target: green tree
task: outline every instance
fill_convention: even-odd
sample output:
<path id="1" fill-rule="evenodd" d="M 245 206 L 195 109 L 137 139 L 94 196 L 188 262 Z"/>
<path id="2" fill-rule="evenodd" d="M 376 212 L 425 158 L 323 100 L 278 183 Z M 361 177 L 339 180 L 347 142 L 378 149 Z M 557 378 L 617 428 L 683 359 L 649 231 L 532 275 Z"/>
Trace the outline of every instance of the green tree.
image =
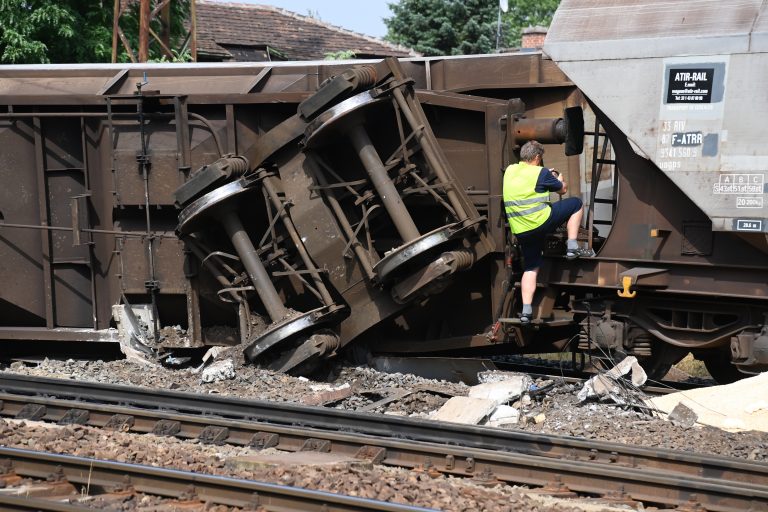
<path id="1" fill-rule="evenodd" d="M 394 15 L 384 20 L 388 30 L 386 40 L 407 46 L 427 56 L 490 53 L 496 50 L 499 4 L 496 0 L 401 0 L 388 6 Z M 503 14 L 500 47 L 519 46 L 522 29 L 528 26 L 549 25 L 553 14 L 559 4 L 559 0 L 509 0 L 509 11 Z"/>
<path id="2" fill-rule="evenodd" d="M 426 56 L 483 53 L 491 52 L 495 47 L 495 26 L 498 4 L 492 0 L 401 0 L 395 4 L 388 4 L 393 16 L 384 20 L 388 30 L 386 39 L 394 43 L 407 46 Z"/>
<path id="3" fill-rule="evenodd" d="M 527 27 L 538 26 L 543 26 L 548 27 L 556 10 L 560 3 L 560 0 L 509 0 L 509 7 L 508 12 L 503 15 L 502 22 L 502 30 L 506 35 L 509 47 L 519 47 L 521 43 L 521 38 L 522 30 Z"/>
<path id="4" fill-rule="evenodd" d="M 113 2 L 108 0 L 0 0 L 0 63 L 47 63 L 109 62 L 111 58 Z M 138 46 L 138 2 L 133 2 L 121 20 L 121 25 L 135 53 Z M 176 45 L 184 31 L 183 23 L 189 12 L 188 1 L 177 1 L 172 4 L 171 36 Z M 158 43 L 150 41 L 150 58 L 161 59 L 162 52 Z M 130 61 L 121 43 L 118 47 L 118 60 L 122 62 Z M 160 29 L 158 20 L 153 20 L 153 28 L 157 34 Z"/>

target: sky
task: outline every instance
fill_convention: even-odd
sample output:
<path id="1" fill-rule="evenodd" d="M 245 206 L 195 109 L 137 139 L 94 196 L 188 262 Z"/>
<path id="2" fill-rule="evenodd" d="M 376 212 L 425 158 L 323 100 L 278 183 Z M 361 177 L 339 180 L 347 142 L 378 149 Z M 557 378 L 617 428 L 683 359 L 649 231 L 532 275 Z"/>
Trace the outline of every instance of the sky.
<path id="1" fill-rule="evenodd" d="M 308 15 L 311 11 L 314 16 L 327 23 L 375 37 L 383 37 L 386 33 L 386 27 L 381 19 L 392 16 L 388 7 L 387 3 L 397 3 L 397 0 L 363 0 L 356 2 L 345 0 L 316 0 L 312 1 L 302 0 L 230 0 L 231 2 L 271 5 L 289 10 L 302 15 Z"/>

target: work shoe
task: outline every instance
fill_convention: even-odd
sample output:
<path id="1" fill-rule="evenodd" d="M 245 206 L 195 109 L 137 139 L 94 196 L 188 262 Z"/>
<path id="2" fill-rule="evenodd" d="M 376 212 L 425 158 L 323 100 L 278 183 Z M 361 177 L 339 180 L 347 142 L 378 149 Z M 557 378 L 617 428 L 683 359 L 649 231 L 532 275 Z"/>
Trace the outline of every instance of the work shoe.
<path id="1" fill-rule="evenodd" d="M 572 260 L 577 258 L 588 257 L 594 257 L 595 253 L 593 249 L 579 247 L 575 249 L 568 249 L 566 253 L 566 260 Z"/>

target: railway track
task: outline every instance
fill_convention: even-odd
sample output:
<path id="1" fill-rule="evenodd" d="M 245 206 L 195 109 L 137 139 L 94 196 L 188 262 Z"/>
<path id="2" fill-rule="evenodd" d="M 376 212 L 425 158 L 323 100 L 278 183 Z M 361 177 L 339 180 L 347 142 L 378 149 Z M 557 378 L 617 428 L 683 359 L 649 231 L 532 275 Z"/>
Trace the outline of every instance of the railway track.
<path id="1" fill-rule="evenodd" d="M 759 510 L 768 506 L 768 467 L 764 464 L 719 457 L 515 431 L 434 422 L 426 420 L 359 413 L 290 404 L 253 401 L 176 392 L 4 374 L 0 376 L 0 416 L 80 424 L 140 433 L 152 433 L 213 443 L 270 447 L 292 452 L 325 451 L 387 465 L 424 470 L 471 478 L 488 484 L 498 481 L 577 492 L 584 495 L 611 496 L 664 506 L 677 506 L 692 500 L 713 511 Z"/>
<path id="2" fill-rule="evenodd" d="M 0 492 L 0 510 L 90 511 L 89 502 L 100 499 L 107 502 L 122 501 L 137 493 L 163 498 L 158 509 L 202 511 L 211 505 L 222 505 L 250 511 L 260 510 L 275 511 L 403 511 L 423 511 L 423 508 L 306 489 L 220 476 L 206 475 L 198 473 L 34 451 L 0 447 L 0 470 L 5 472 L 0 477 L 3 488 Z"/>

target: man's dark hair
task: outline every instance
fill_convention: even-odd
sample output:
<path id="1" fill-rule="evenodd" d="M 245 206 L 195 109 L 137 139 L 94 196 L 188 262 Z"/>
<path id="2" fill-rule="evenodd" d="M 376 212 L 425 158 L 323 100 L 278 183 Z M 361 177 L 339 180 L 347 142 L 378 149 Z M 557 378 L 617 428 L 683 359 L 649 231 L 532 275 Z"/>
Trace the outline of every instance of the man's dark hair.
<path id="1" fill-rule="evenodd" d="M 523 145 L 520 151 L 520 160 L 527 162 L 532 162 L 537 155 L 543 157 L 544 152 L 544 148 L 542 144 L 534 140 L 531 140 Z"/>

